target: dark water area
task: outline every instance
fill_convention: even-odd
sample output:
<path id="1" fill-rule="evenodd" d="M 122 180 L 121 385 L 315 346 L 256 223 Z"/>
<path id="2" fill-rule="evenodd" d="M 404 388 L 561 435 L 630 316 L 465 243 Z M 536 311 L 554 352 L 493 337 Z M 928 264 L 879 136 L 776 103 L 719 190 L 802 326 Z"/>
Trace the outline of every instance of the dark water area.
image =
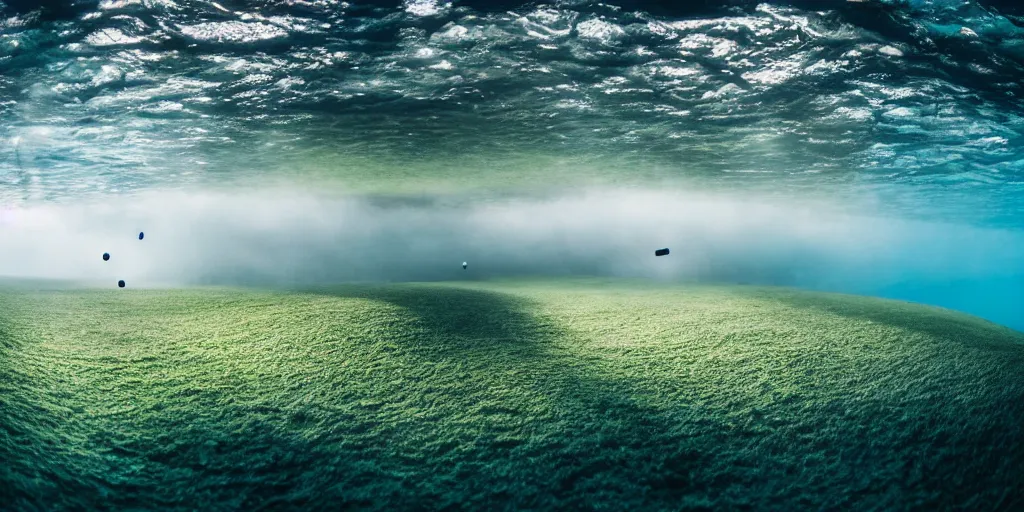
<path id="1" fill-rule="evenodd" d="M 197 256 L 187 265 L 155 257 L 132 278 L 210 282 L 232 267 L 231 282 L 346 279 L 369 257 L 330 248 L 360 246 L 342 220 L 372 225 L 391 238 L 375 242 L 415 248 L 416 259 L 373 268 L 381 279 L 439 279 L 447 275 L 417 262 L 485 257 L 494 275 L 586 273 L 748 281 L 889 296 L 961 309 L 1021 328 L 1023 315 L 1024 159 L 1021 79 L 1024 75 L 1024 10 L 1017 2 L 955 1 L 600 2 L 573 0 L 546 2 L 405 0 L 392 2 L 108 0 L 73 2 L 7 2 L 0 15 L 0 192 L 9 244 L 34 244 L 0 262 L 0 273 L 74 276 L 88 265 L 51 258 L 42 270 L 40 251 L 74 252 L 107 235 L 113 222 L 148 196 L 128 231 L 150 228 L 134 224 L 167 222 L 167 243 L 188 244 Z M 337 192 L 319 211 L 304 210 L 284 193 L 241 199 L 242 191 L 283 187 Z M 222 257 L 228 233 L 283 258 L 280 268 Z M 643 251 L 671 245 L 673 257 L 658 270 L 632 262 L 631 243 L 642 237 Z M 434 219 L 435 244 L 392 215 Z M 51 225 L 67 231 L 76 242 L 42 242 L 32 233 Z M 573 192 L 592 188 L 615 191 L 609 204 L 575 198 Z M 597 220 L 614 211 L 623 234 L 601 237 Z M 182 189 L 230 195 L 221 199 L 168 199 Z M 758 203 L 776 204 L 781 212 L 758 219 Z M 591 248 L 549 249 L 575 237 Z M 640 199 L 650 189 L 686 198 Z M 510 215 L 531 221 L 516 231 L 507 227 Z M 180 223 L 205 210 L 204 227 Z M 509 242 L 471 250 L 494 238 Z M 254 207 L 270 214 L 256 224 Z M 120 210 L 104 213 L 93 202 Z M 662 214 L 640 212 L 656 204 Z"/>

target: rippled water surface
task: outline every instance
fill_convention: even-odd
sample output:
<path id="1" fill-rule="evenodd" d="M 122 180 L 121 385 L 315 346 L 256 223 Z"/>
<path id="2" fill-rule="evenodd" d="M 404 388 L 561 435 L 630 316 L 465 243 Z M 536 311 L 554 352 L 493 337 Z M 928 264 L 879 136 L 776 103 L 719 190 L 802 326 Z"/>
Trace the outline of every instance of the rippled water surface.
<path id="1" fill-rule="evenodd" d="M 505 196 L 561 194 L 582 188 L 651 189 L 730 196 L 733 216 L 749 217 L 750 197 L 822 211 L 884 219 L 890 242 L 861 240 L 899 253 L 896 224 L 922 222 L 932 227 L 905 231 L 944 233 L 914 246 L 936 248 L 923 259 L 958 261 L 928 275 L 896 295 L 987 312 L 959 292 L 932 301 L 936 288 L 965 278 L 989 302 L 998 283 L 1000 320 L 1022 313 L 1015 279 L 1024 274 L 1019 230 L 1024 223 L 1023 112 L 1024 10 L 1013 2 L 946 1 L 690 2 L 670 8 L 658 2 L 510 2 L 411 0 L 405 2 L 107 0 L 57 3 L 42 11 L 32 2 L 9 2 L 0 20 L 0 194 L 9 211 L 180 189 L 237 191 L 239 187 L 303 186 L 379 202 L 412 195 L 429 204 L 442 196 L 478 209 Z M 907 257 L 903 267 L 872 261 L 861 266 L 891 273 L 921 272 Z M 874 232 L 836 220 L 831 235 L 849 240 L 852 234 Z M 883 293 L 897 285 L 872 282 L 871 286 L 837 285 L 834 289 Z M 765 236 L 765 229 L 746 226 L 742 238 Z M 639 215 L 622 205 L 619 220 Z M 773 226 L 796 224 L 792 214 Z M 635 198 L 619 203 L 644 208 Z M 663 198 L 660 209 L 680 202 Z M 983 247 L 974 241 L 1001 239 Z"/>

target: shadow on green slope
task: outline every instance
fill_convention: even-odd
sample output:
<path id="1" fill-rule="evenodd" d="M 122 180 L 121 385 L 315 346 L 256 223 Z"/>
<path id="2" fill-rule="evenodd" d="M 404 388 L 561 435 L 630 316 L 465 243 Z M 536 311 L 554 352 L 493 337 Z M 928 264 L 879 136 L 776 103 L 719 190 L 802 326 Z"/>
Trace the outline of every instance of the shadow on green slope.
<path id="1" fill-rule="evenodd" d="M 1016 388 L 1003 392 L 983 383 L 926 397 L 940 385 L 936 371 L 959 367 L 973 375 L 986 375 L 985 365 L 1007 371 L 1021 367 L 1019 359 L 1009 360 L 1005 329 L 951 313 L 936 315 L 915 305 L 835 297 L 823 302 L 811 296 L 790 303 L 806 312 L 828 307 L 842 315 L 915 330 L 939 339 L 974 345 L 983 355 L 974 357 L 945 345 L 921 352 L 922 360 L 907 358 L 906 365 L 933 364 L 919 372 L 910 369 L 901 383 L 909 396 L 890 395 L 863 403 L 848 402 L 841 418 L 803 402 L 767 406 L 759 412 L 721 409 L 721 404 L 690 403 L 676 381 L 653 382 L 640 371 L 624 372 L 587 352 L 588 340 L 574 338 L 571 318 L 546 317 L 537 303 L 514 295 L 441 286 L 342 288 L 329 294 L 389 303 L 410 313 L 419 329 L 395 331 L 396 342 L 416 366 L 448 366 L 453 360 L 473 367 L 468 380 L 450 385 L 445 394 L 451 405 L 418 428 L 441 430 L 452 447 L 435 453 L 401 439 L 415 436 L 416 429 L 391 431 L 399 448 L 429 454 L 403 470 L 450 476 L 427 478 L 433 483 L 414 496 L 438 506 L 455 503 L 486 508 L 510 501 L 521 507 L 594 508 L 613 502 L 617 508 L 749 508 L 836 507 L 873 504 L 895 507 L 911 501 L 940 506 L 943 499 L 981 507 L 1008 502 L 1021 484 L 1012 467 L 1024 458 L 1013 432 L 1023 414 Z M 938 396 L 980 392 L 981 409 L 967 402 L 941 403 Z M 659 400 L 660 407 L 649 406 L 643 395 L 654 387 L 676 399 Z M 759 365 L 753 359 L 729 370 L 740 374 Z M 736 391 L 720 388 L 705 398 L 723 399 Z M 948 479 L 965 479 L 961 490 L 948 490 Z M 856 437 L 865 428 L 877 434 L 873 441 Z M 846 453 L 851 459 L 821 459 L 829 453 Z M 740 377 L 732 385 L 741 390 L 752 383 Z M 817 425 L 818 439 L 801 434 L 797 444 L 795 432 L 812 433 Z M 936 364 L 945 355 L 958 358 L 956 363 Z M 915 384 L 917 376 L 933 379 L 929 385 Z M 462 428 L 469 417 L 477 424 L 471 429 Z M 849 342 L 835 333 L 833 343 Z M 955 416 L 974 413 L 969 422 Z M 840 445 L 827 442 L 847 437 Z M 806 486 L 794 483 L 799 474 Z"/>
<path id="2" fill-rule="evenodd" d="M 447 430 L 446 438 L 461 443 L 459 461 L 438 457 L 425 464 L 438 472 L 455 463 L 468 469 L 454 472 L 415 500 L 432 507 L 447 504 L 492 508 L 506 503 L 528 508 L 599 508 L 608 502 L 627 509 L 671 502 L 691 510 L 704 510 L 718 493 L 711 481 L 693 482 L 701 474 L 699 465 L 714 453 L 696 443 L 682 443 L 672 434 L 680 429 L 679 419 L 647 406 L 633 396 L 628 380 L 610 378 L 583 356 L 567 351 L 564 342 L 572 335 L 555 319 L 543 317 L 531 301 L 509 294 L 442 286 L 343 287 L 315 292 L 331 296 L 379 301 L 397 306 L 410 313 L 422 330 L 397 340 L 418 365 L 450 364 L 470 366 L 472 379 L 449 389 L 448 398 L 454 405 L 425 428 Z M 458 430 L 469 413 L 479 422 L 470 432 Z M 460 489 L 457 495 L 445 496 L 444 487 Z"/>
<path id="3" fill-rule="evenodd" d="M 978 510 L 998 504 L 997 510 L 1014 510 L 1024 504 L 1024 483 L 1015 469 L 1024 459 L 1024 445 L 1018 441 L 1024 436 L 1024 397 L 1015 377 L 1024 366 L 1024 333 L 960 312 L 902 301 L 831 294 L 781 292 L 771 298 L 798 310 L 823 312 L 854 321 L 852 325 L 877 324 L 889 328 L 883 331 L 875 330 L 876 339 L 868 339 L 864 332 L 851 334 L 850 346 L 868 342 L 870 350 L 915 356 L 902 358 L 889 374 L 878 376 L 879 385 L 891 387 L 886 410 L 879 409 L 879 421 L 898 427 L 895 432 L 906 431 L 905 446 L 919 446 L 919 453 L 931 458 L 933 464 L 955 469 L 949 472 L 962 480 L 973 479 L 976 486 L 985 486 L 987 497 L 967 486 L 942 487 L 942 479 L 927 479 L 937 497 L 940 493 Z M 906 417 L 916 417 L 921 423 L 910 430 L 904 425 Z"/>
<path id="4" fill-rule="evenodd" d="M 760 411 L 724 410 L 715 400 L 732 396 L 751 385 L 742 374 L 759 366 L 755 359 L 724 370 L 738 375 L 734 389 L 717 389 L 703 396 L 712 403 L 693 403 L 686 398 L 702 391 L 682 389 L 679 382 L 653 382 L 645 375 L 591 358 L 585 350 L 570 351 L 568 345 L 587 346 L 587 340 L 575 339 L 569 320 L 545 317 L 536 303 L 516 296 L 477 290 L 427 286 L 337 289 L 331 294 L 386 302 L 411 312 L 423 329 L 422 336 L 404 340 L 402 345 L 417 355 L 417 365 L 454 359 L 478 361 L 481 372 L 474 380 L 496 389 L 518 389 L 549 407 L 530 409 L 522 394 L 497 406 L 509 414 L 486 421 L 480 437 L 462 440 L 479 448 L 476 474 L 481 480 L 510 485 L 510 494 L 490 493 L 475 503 L 490 506 L 507 499 L 527 507 L 596 508 L 607 502 L 626 509 L 667 507 L 694 510 L 706 508 L 828 508 L 860 505 L 897 507 L 908 502 L 939 504 L 949 498 L 983 507 L 1007 499 L 998 491 L 977 495 L 979 480 L 965 486 L 963 491 L 950 491 L 944 482 L 947 478 L 968 478 L 972 470 L 996 472 L 990 480 L 1008 489 L 1020 484 L 1011 466 L 1024 457 L 1005 441 L 1015 439 L 1004 430 L 1024 414 L 1016 409 L 978 411 L 986 415 L 970 427 L 951 417 L 949 412 L 971 410 L 929 399 L 904 410 L 920 424 L 894 424 L 893 409 L 905 399 L 891 394 L 880 401 L 844 404 L 842 419 L 833 415 L 834 405 L 795 402 L 763 406 Z M 928 324 L 928 312 L 895 310 L 837 299 L 833 307 L 892 322 L 907 322 L 938 337 L 950 335 Z M 518 418 L 530 418 L 533 431 L 517 440 L 500 439 L 501 430 Z M 950 321 L 954 337 L 975 337 L 986 328 Z M 962 468 L 945 475 L 923 474 L 956 459 Z M 673 400 L 660 395 L 658 408 L 648 405 L 651 389 L 678 397 Z M 858 438 L 863 431 L 877 432 L 889 428 L 896 432 L 870 440 Z M 823 306 L 815 299 L 794 305 L 807 312 Z M 829 453 L 845 453 L 854 459 L 822 459 Z M 956 439 L 978 444 L 968 447 L 946 446 Z M 457 395 L 481 397 L 464 388 Z M 549 502 L 538 501 L 538 492 L 552 498 Z M 746 399 L 758 401 L 758 393 L 751 392 Z M 799 474 L 807 488 L 794 483 Z M 474 503 L 469 492 L 461 502 Z M 845 343 L 840 334 L 832 342 Z M 905 481 L 892 481 L 900 473 Z M 518 373 L 530 378 L 510 378 Z"/>
<path id="5" fill-rule="evenodd" d="M 280 297 L 294 303 L 269 316 L 238 339 L 204 340 L 214 332 L 196 332 L 173 344 L 161 343 L 163 329 L 196 329 L 185 317 L 168 326 L 146 317 L 132 320 L 149 324 L 144 330 L 108 326 L 124 322 L 117 310 L 130 307 L 134 315 L 157 311 L 160 305 L 139 297 L 125 302 L 53 299 L 53 310 L 78 318 L 40 320 L 48 339 L 55 324 L 71 333 L 103 328 L 99 340 L 49 339 L 45 347 L 36 342 L 32 356 L 18 355 L 18 373 L 39 385 L 20 389 L 2 424 L 17 427 L 5 487 L 16 509 L 80 509 L 156 507 L 166 509 L 330 508 L 340 506 L 379 509 L 500 508 L 509 504 L 529 508 L 598 508 L 603 502 L 630 509 L 667 500 L 701 510 L 708 481 L 694 487 L 691 478 L 709 452 L 671 439 L 672 419 L 633 400 L 627 386 L 602 376 L 585 361 L 565 353 L 557 343 L 566 333 L 553 321 L 535 315 L 529 302 L 506 294 L 441 287 L 351 287 L 317 292 L 323 296 L 390 304 L 406 314 L 397 316 L 368 309 L 369 319 L 344 312 L 325 319 L 314 298 Z M 300 325 L 323 322 L 317 339 L 280 340 L 282 344 L 266 345 Z M 273 297 L 224 317 L 228 323 L 248 322 L 274 303 Z M 233 367 L 236 359 L 247 360 L 246 371 L 260 372 L 259 387 Z M 357 307 L 351 301 L 340 302 L 341 310 Z M 214 314 L 205 305 L 198 315 Z"/>
<path id="6" fill-rule="evenodd" d="M 935 339 L 964 344 L 974 348 L 1002 353 L 1024 363 L 1024 333 L 963 313 L 930 306 L 893 300 L 864 297 L 813 293 L 809 292 L 777 294 L 778 300 L 800 309 L 818 310 L 855 320 L 867 321 L 925 334 Z M 1006 340 L 1017 338 L 1020 343 L 1016 345 Z"/>
<path id="7" fill-rule="evenodd" d="M 192 304 L 170 294 L 126 295 L 99 308 L 90 297 L 50 304 L 57 317 L 43 322 L 51 337 L 58 324 L 66 337 L 15 361 L 23 375 L 38 376 L 41 385 L 17 395 L 18 405 L 1 422 L 26 426 L 13 441 L 13 472 L 0 473 L 0 486 L 21 494 L 24 509 L 146 508 L 239 510 L 364 508 L 386 510 L 439 509 L 648 509 L 697 510 L 896 508 L 915 502 L 928 509 L 965 504 L 975 509 L 1001 509 L 1021 489 L 1011 465 L 1024 459 L 1018 447 L 1005 444 L 1022 413 L 1016 404 L 995 411 L 1001 401 L 984 388 L 983 411 L 921 395 L 909 406 L 899 393 L 862 397 L 875 383 L 851 380 L 852 389 L 823 389 L 824 401 L 779 400 L 744 409 L 765 394 L 753 374 L 758 358 L 731 360 L 726 368 L 711 360 L 696 363 L 735 379 L 690 392 L 692 369 L 678 362 L 644 361 L 653 351 L 608 362 L 573 327 L 574 316 L 559 316 L 521 296 L 449 286 L 396 286 L 350 286 L 309 291 L 308 295 L 192 295 Z M 879 322 L 900 322 L 903 316 L 820 299 L 782 298 L 801 312 L 830 307 Z M 742 332 L 714 329 L 719 316 L 701 318 L 711 350 L 751 343 Z M 108 327 L 117 308 L 147 328 L 120 332 Z M 75 345 L 75 333 L 103 329 L 92 347 Z M 801 368 L 772 375 L 779 387 L 803 372 Z M 905 387 L 933 389 L 909 377 L 900 381 Z M 660 367 L 666 381 L 657 382 L 645 373 Z M 590 332 L 619 329 L 616 318 Z M 927 314 L 909 324 L 928 330 Z M 965 358 L 970 375 L 983 375 Z M 847 342 L 830 334 L 833 345 Z"/>

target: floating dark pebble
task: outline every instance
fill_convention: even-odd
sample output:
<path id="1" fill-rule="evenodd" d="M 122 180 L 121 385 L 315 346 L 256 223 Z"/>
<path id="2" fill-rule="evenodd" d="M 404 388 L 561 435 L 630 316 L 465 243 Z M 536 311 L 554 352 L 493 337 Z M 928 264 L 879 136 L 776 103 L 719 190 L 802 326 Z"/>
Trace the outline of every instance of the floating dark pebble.
<path id="1" fill-rule="evenodd" d="M 659 249 L 655 251 L 655 256 L 661 256 L 668 255 L 670 252 L 668 248 L 662 248 L 664 249 Z"/>
<path id="2" fill-rule="evenodd" d="M 140 240 L 143 240 L 144 236 L 144 233 L 142 232 L 140 232 L 138 236 L 139 241 Z"/>
<path id="3" fill-rule="evenodd" d="M 102 258 L 104 261 L 108 261 L 110 258 L 110 257 L 109 253 L 103 253 Z"/>
<path id="4" fill-rule="evenodd" d="M 118 287 L 120 288 L 124 288 L 125 286 L 125 281 L 123 280 L 119 280 L 118 283 Z"/>
<path id="5" fill-rule="evenodd" d="M 463 262 L 462 267 L 463 269 L 467 269 L 468 264 L 467 262 Z"/>

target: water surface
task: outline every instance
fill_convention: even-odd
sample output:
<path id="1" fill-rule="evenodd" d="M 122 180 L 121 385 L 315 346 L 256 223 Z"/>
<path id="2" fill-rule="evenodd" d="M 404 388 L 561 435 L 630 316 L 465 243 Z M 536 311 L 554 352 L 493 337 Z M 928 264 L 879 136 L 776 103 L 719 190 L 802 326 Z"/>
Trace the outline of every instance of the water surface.
<path id="1" fill-rule="evenodd" d="M 901 298 L 960 309 L 1019 328 L 1024 327 L 1024 187 L 1021 102 L 1024 53 L 1024 10 L 1010 2 L 951 1 L 693 2 L 671 9 L 654 2 L 438 2 L 104 0 L 60 3 L 7 2 L 0 25 L 0 227 L 4 245 L 0 273 L 20 276 L 128 278 L 132 283 L 280 283 L 354 279 L 423 280 L 545 274 L 598 274 L 788 285 Z M 127 244 L 140 228 L 151 234 L 145 246 Z M 106 249 L 117 256 L 106 267 L 92 261 Z M 672 257 L 653 260 L 653 250 L 672 246 Z M 477 274 L 449 272 L 466 260 Z"/>

